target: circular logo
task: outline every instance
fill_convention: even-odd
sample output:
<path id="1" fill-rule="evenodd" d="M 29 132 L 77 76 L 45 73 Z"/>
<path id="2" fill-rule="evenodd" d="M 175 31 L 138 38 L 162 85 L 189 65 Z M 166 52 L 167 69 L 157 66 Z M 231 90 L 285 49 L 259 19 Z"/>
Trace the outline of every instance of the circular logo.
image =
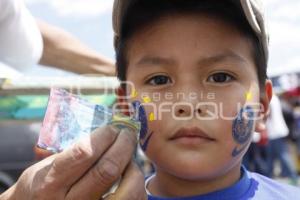
<path id="1" fill-rule="evenodd" d="M 233 137 L 236 142 L 240 144 L 243 144 L 248 141 L 251 136 L 252 130 L 253 130 L 254 120 L 254 114 L 253 109 L 249 106 L 245 107 L 247 108 L 242 108 L 238 115 L 236 119 L 234 120 L 232 129 L 233 131 Z"/>

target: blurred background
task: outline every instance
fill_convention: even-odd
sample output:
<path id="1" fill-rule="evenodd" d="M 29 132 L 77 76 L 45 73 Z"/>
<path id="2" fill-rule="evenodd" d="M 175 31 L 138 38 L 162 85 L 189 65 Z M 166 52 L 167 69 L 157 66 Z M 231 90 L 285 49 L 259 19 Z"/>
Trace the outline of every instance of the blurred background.
<path id="1" fill-rule="evenodd" d="M 34 16 L 51 24 L 62 28 L 78 38 L 81 41 L 91 48 L 112 59 L 114 59 L 112 22 L 112 15 L 111 17 L 113 2 L 112 0 L 40 0 L 25 0 L 26 5 Z M 54 69 L 47 69 L 43 68 L 34 68 L 27 71 L 26 74 L 35 75 L 49 75 L 63 76 L 69 73 Z"/>
<path id="2" fill-rule="evenodd" d="M 29 0 L 25 0 L 26 4 L 33 15 L 38 18 L 42 19 L 52 24 L 63 28 L 76 36 L 82 41 L 92 48 L 111 58 L 114 58 L 113 45 L 113 33 L 111 25 L 112 0 Z M 300 15 L 299 11 L 300 7 L 300 2 L 297 0 L 287 0 L 283 2 L 279 0 L 263 0 L 266 10 L 266 16 L 271 35 L 270 46 L 271 47 L 269 71 L 270 74 L 276 74 L 281 73 L 282 70 L 299 70 L 300 56 L 299 58 L 300 46 Z M 42 69 L 40 68 L 33 71 L 27 72 L 31 74 L 37 71 L 41 74 Z"/>
<path id="3" fill-rule="evenodd" d="M 270 133 L 259 133 L 252 146 L 244 164 L 254 171 L 257 171 L 266 175 L 294 185 L 298 185 L 298 175 L 300 171 L 300 57 L 300 0 L 263 0 L 265 5 L 268 24 L 271 38 L 270 43 L 270 58 L 268 75 L 273 81 L 276 94 L 279 98 L 281 111 L 274 111 L 273 116 L 282 115 L 288 128 L 288 134 L 279 139 L 269 138 Z M 25 76 L 17 80 L 0 76 L 0 192 L 13 184 L 24 169 L 48 154 L 35 147 L 47 103 L 47 88 L 51 85 L 49 77 L 63 78 L 70 77 L 70 81 L 76 80 L 76 73 L 38 65 L 23 72 Z M 34 17 L 52 25 L 59 27 L 76 37 L 89 48 L 109 59 L 114 60 L 113 41 L 113 33 L 111 25 L 112 0 L 25 0 L 26 5 Z M 103 96 L 91 91 L 87 91 L 85 97 L 92 101 L 109 105 L 113 104 L 115 96 L 111 94 Z M 152 169 L 150 164 L 142 157 L 141 161 L 146 173 L 150 173 Z M 87 89 L 94 84 L 93 80 L 85 80 Z M 271 164 L 274 169 L 274 173 L 268 173 Z M 274 150 L 274 145 L 283 148 Z M 112 80 L 111 89 L 116 81 Z M 285 154 L 274 153 L 278 151 Z M 37 84 L 41 88 L 36 88 Z M 269 161 L 272 156 L 272 162 Z"/>

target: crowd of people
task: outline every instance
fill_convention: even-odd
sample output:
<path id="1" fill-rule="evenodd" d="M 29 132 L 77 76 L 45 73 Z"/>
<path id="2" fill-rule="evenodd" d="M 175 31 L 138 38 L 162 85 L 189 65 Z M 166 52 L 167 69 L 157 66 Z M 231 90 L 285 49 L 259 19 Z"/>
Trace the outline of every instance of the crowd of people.
<path id="1" fill-rule="evenodd" d="M 284 93 L 279 96 L 274 95 L 270 105 L 270 111 L 267 122 L 267 128 L 265 132 L 257 133 L 260 138 L 252 143 L 244 159 L 244 164 L 250 169 L 258 172 L 272 178 L 288 178 L 291 184 L 298 185 L 298 175 L 300 172 L 300 153 L 299 142 L 300 138 L 299 103 L 299 96 L 291 96 Z M 275 164 L 278 163 L 280 171 L 275 174 Z"/>

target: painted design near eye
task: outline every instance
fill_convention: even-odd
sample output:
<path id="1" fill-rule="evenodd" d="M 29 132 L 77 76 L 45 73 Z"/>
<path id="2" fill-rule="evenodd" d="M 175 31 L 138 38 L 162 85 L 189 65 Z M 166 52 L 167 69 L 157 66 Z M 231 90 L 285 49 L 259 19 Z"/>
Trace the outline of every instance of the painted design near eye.
<path id="1" fill-rule="evenodd" d="M 149 121 L 154 121 L 155 120 L 155 116 L 153 112 L 152 111 L 149 115 Z"/>
<path id="2" fill-rule="evenodd" d="M 134 101 L 132 104 L 134 108 L 137 112 L 138 116 L 138 119 L 141 123 L 141 127 L 140 131 L 139 138 L 140 145 L 143 151 L 146 151 L 148 147 L 149 142 L 153 134 L 153 132 L 149 133 L 151 134 L 147 134 L 148 132 L 148 127 L 147 116 L 146 112 L 144 108 L 139 101 Z"/>
<path id="3" fill-rule="evenodd" d="M 248 91 L 250 92 L 246 92 L 245 97 L 246 97 L 246 101 L 251 101 L 253 99 L 253 95 L 252 92 Z"/>
<path id="4" fill-rule="evenodd" d="M 146 96 L 147 97 L 143 97 L 143 102 L 146 103 L 151 103 L 152 101 L 150 97 Z"/>
<path id="5" fill-rule="evenodd" d="M 234 80 L 234 77 L 231 75 L 227 73 L 223 72 L 218 72 L 220 73 L 216 73 L 208 77 L 208 82 L 219 83 L 226 83 L 231 81 Z"/>
<path id="6" fill-rule="evenodd" d="M 254 125 L 254 113 L 253 109 L 249 106 L 246 107 L 241 109 L 236 119 L 233 121 L 232 132 L 233 139 L 238 143 L 238 146 L 233 149 L 232 156 L 234 157 L 238 155 L 247 147 L 247 143 L 251 137 Z"/>
<path id="7" fill-rule="evenodd" d="M 153 134 L 153 133 L 152 131 L 143 143 L 140 143 L 141 147 L 141 149 L 145 152 L 147 150 L 149 142 Z"/>
<path id="8" fill-rule="evenodd" d="M 134 88 L 131 92 L 131 96 L 130 94 L 131 98 L 136 98 L 138 95 L 138 93 Z"/>
<path id="9" fill-rule="evenodd" d="M 172 83 L 171 79 L 169 79 L 171 78 L 165 75 L 157 75 L 155 76 L 154 76 L 147 81 L 147 84 L 154 85 L 154 86 L 157 85 L 164 85 Z"/>

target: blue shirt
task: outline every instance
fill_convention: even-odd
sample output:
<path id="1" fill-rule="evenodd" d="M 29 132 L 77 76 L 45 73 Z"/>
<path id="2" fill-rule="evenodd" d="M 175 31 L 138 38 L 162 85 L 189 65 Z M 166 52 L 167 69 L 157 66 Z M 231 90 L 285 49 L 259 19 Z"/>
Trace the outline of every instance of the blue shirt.
<path id="1" fill-rule="evenodd" d="M 242 167 L 242 176 L 240 180 L 236 183 L 229 187 L 221 190 L 206 194 L 197 196 L 176 198 L 164 198 L 148 195 L 148 200 L 295 200 L 300 199 L 300 188 L 295 187 L 280 183 L 266 177 L 256 173 L 252 173 L 248 171 Z"/>

